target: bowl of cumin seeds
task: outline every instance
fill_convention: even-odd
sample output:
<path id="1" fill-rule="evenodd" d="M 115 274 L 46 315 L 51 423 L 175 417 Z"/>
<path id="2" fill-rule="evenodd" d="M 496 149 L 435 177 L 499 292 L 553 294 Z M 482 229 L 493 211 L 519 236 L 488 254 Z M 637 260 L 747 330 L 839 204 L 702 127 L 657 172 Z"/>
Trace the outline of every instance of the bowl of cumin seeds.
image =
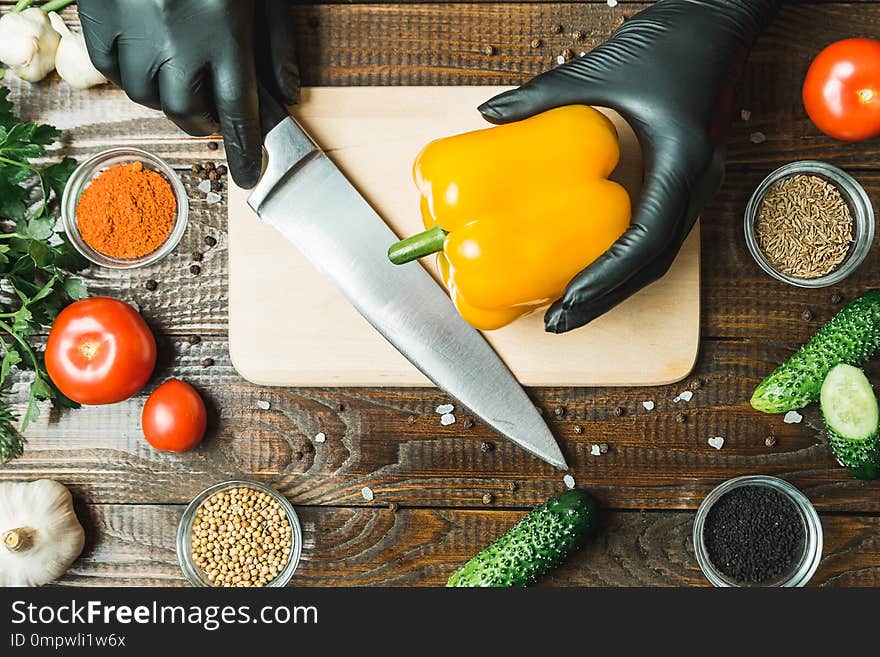
<path id="1" fill-rule="evenodd" d="M 818 161 L 797 161 L 779 168 L 766 177 L 754 192 L 746 208 L 744 219 L 745 239 L 750 252 L 760 267 L 774 278 L 798 287 L 817 288 L 839 283 L 857 268 L 870 250 L 874 236 L 874 213 L 870 200 L 861 185 L 851 176 L 837 167 Z"/>

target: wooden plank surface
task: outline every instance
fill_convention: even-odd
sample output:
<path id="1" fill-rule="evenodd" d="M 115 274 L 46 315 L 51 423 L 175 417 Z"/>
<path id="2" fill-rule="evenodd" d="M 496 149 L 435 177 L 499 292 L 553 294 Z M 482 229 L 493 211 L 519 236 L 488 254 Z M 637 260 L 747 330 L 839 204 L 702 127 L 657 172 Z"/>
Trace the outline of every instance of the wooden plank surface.
<path id="1" fill-rule="evenodd" d="M 446 399 L 437 391 L 410 389 L 260 389 L 237 378 L 225 353 L 227 317 L 225 203 L 206 205 L 188 168 L 193 161 L 222 160 L 222 151 L 207 148 L 212 139 L 189 139 L 157 113 L 137 107 L 111 86 L 76 93 L 54 80 L 30 86 L 7 80 L 23 115 L 51 120 L 67 130 L 60 152 L 80 157 L 115 144 L 141 145 L 178 166 L 194 200 L 190 228 L 180 248 L 161 264 L 135 272 L 90 271 L 86 279 L 93 293 L 114 295 L 137 304 L 159 337 L 162 361 L 150 388 L 133 401 L 110 407 L 46 415 L 31 429 L 26 457 L 0 468 L 0 479 L 26 480 L 47 475 L 71 486 L 90 537 L 87 552 L 65 579 L 65 583 L 180 584 L 172 543 L 181 505 L 206 484 L 242 474 L 278 485 L 297 505 L 306 524 L 306 554 L 296 584 L 439 584 L 452 568 L 517 520 L 525 509 L 563 486 L 559 474 L 502 442 L 480 425 L 441 427 L 432 409 Z M 826 534 L 825 558 L 813 584 L 878 585 L 880 484 L 855 481 L 835 465 L 822 443 L 815 410 L 798 426 L 750 411 L 747 399 L 758 380 L 836 311 L 832 292 L 848 299 L 876 282 L 877 246 L 857 273 L 834 290 L 795 290 L 764 276 L 745 251 L 740 218 L 750 191 L 775 165 L 814 156 L 847 166 L 863 183 L 872 199 L 880 198 L 877 141 L 843 145 L 820 135 L 802 113 L 798 89 L 811 56 L 834 38 L 880 34 L 880 4 L 791 4 L 758 43 L 748 67 L 741 100 L 752 119 L 736 123 L 729 143 L 730 169 L 724 188 L 703 214 L 703 342 L 693 380 L 702 383 L 685 408 L 671 402 L 682 386 L 641 389 L 552 388 L 530 391 L 562 441 L 579 484 L 595 490 L 604 505 L 613 509 L 600 539 L 547 581 L 551 584 L 703 584 L 687 542 L 694 508 L 713 485 L 733 475 L 760 472 L 780 475 L 800 486 L 820 509 Z M 307 84 L 513 84 L 550 67 L 575 28 L 584 30 L 583 50 L 605 39 L 621 18 L 644 7 L 639 3 L 500 3 L 346 4 L 296 7 L 293 18 Z M 206 394 L 213 418 L 204 447 L 188 457 L 157 454 L 143 444 L 137 420 L 146 393 L 172 374 L 190 380 Z M 199 277 L 188 272 L 194 250 L 204 254 Z M 727 437 L 722 451 L 712 450 L 705 441 L 716 434 Z M 358 493 L 364 484 L 374 488 L 377 497 L 369 506 Z M 609 453 L 590 457 L 590 445 L 605 442 Z M 310 440 L 321 429 L 328 442 L 315 446 Z M 651 414 L 640 407 L 649 397 L 658 404 Z M 391 501 L 403 505 L 396 515 L 382 507 Z M 220 242 L 209 250 L 202 241 L 207 234 Z M 765 133 L 765 143 L 751 143 L 753 132 Z M 156 292 L 144 288 L 150 279 L 160 283 Z M 772 432 L 777 441 L 772 449 L 763 442 Z M 878 381 L 880 369 L 875 363 L 868 372 Z M 551 34 L 554 24 L 564 25 L 563 35 Z M 489 454 L 480 450 L 483 441 L 494 443 Z M 486 492 L 494 493 L 492 504 L 481 503 Z"/>
<path id="2" fill-rule="evenodd" d="M 368 509 L 345 507 L 309 507 L 298 510 L 303 529 L 304 554 L 291 586 L 382 586 L 443 585 L 451 573 L 481 547 L 488 536 L 498 536 L 522 517 L 522 512 L 437 509 Z M 540 586 L 708 586 L 696 565 L 691 538 L 693 517 L 690 513 L 617 512 L 602 516 L 602 532 L 541 582 Z M 175 556 L 175 528 L 184 507 L 147 505 L 131 506 L 80 506 L 76 511 L 97 531 L 87 543 L 84 553 L 62 583 L 77 586 L 185 585 Z M 824 556 L 811 586 L 880 586 L 880 520 L 874 516 L 822 516 L 825 542 Z"/>

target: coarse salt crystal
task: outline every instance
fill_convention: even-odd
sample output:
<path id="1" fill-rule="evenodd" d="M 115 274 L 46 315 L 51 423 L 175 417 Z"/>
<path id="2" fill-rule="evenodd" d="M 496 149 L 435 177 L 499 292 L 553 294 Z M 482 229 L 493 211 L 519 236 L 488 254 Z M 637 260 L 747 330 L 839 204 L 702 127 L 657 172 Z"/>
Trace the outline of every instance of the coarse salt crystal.
<path id="1" fill-rule="evenodd" d="M 743 121 L 749 121 L 751 117 L 751 111 L 747 109 L 742 109 L 740 114 Z"/>
<path id="2" fill-rule="evenodd" d="M 709 439 L 708 444 L 717 450 L 721 449 L 724 443 L 725 439 L 720 436 L 716 436 Z"/>
<path id="3" fill-rule="evenodd" d="M 579 54 L 580 57 L 582 57 L 586 55 L 586 53 L 585 51 L 581 51 Z"/>
<path id="4" fill-rule="evenodd" d="M 597 444 L 593 444 L 591 447 L 591 455 L 596 456 L 602 455 L 601 454 L 601 447 Z"/>
<path id="5" fill-rule="evenodd" d="M 447 426 L 455 423 L 456 419 L 454 415 L 450 413 L 447 413 L 441 416 L 440 422 L 442 426 Z"/>
<path id="6" fill-rule="evenodd" d="M 643 401 L 642 404 L 645 410 L 651 411 L 655 408 L 655 404 L 653 401 L 647 400 L 649 401 Z"/>
<path id="7" fill-rule="evenodd" d="M 314 437 L 314 442 L 319 443 L 324 443 L 326 440 L 326 436 L 324 432 L 318 432 Z"/>
<path id="8" fill-rule="evenodd" d="M 565 63 L 565 57 L 562 55 L 558 55 L 556 59 L 558 65 L 559 64 L 560 65 Z"/>
<path id="9" fill-rule="evenodd" d="M 676 402 L 683 401 L 687 402 L 691 400 L 693 396 L 693 392 L 686 390 L 674 397 L 673 401 Z"/>
<path id="10" fill-rule="evenodd" d="M 618 4 L 618 0 L 607 0 L 607 5 L 608 7 L 613 8 L 617 6 Z"/>
<path id="11" fill-rule="evenodd" d="M 362 497 L 367 501 L 372 501 L 374 498 L 374 493 L 370 487 L 363 487 L 361 490 Z"/>
<path id="12" fill-rule="evenodd" d="M 794 410 L 791 410 L 785 414 L 784 418 L 784 422 L 790 424 L 800 423 L 804 417 L 801 414 Z"/>
<path id="13" fill-rule="evenodd" d="M 268 401 L 264 400 L 258 400 L 257 403 L 258 408 L 262 409 L 263 410 L 269 410 L 270 408 L 270 404 Z"/>
<path id="14" fill-rule="evenodd" d="M 568 489 L 573 489 L 575 486 L 575 481 L 572 475 L 566 474 L 563 478 L 563 482 Z"/>
<path id="15" fill-rule="evenodd" d="M 197 187 L 198 190 L 203 193 L 207 193 L 211 191 L 211 181 L 206 179 L 200 182 Z"/>
<path id="16" fill-rule="evenodd" d="M 220 194 L 213 192 L 208 192 L 206 196 L 206 203 L 210 205 L 218 203 L 222 200 Z"/>
<path id="17" fill-rule="evenodd" d="M 766 135 L 759 131 L 758 132 L 754 132 L 750 135 L 750 139 L 751 143 L 756 144 L 760 144 L 766 141 L 767 139 Z"/>
<path id="18" fill-rule="evenodd" d="M 444 404 L 438 406 L 435 410 L 436 414 L 443 415 L 448 414 L 453 412 L 454 408 L 453 404 Z"/>

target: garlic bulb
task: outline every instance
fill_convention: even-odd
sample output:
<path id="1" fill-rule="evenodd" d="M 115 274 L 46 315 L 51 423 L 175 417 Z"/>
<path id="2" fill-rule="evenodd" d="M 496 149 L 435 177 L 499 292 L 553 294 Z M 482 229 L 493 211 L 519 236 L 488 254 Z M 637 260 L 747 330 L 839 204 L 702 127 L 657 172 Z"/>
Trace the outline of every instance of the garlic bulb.
<path id="1" fill-rule="evenodd" d="M 54 69 L 57 48 L 61 39 L 57 32 L 53 29 L 45 12 L 33 6 L 19 13 L 11 12 L 0 17 L 0 60 L 8 66 L 21 79 L 32 82 L 38 82 Z"/>
<path id="2" fill-rule="evenodd" d="M 107 79 L 94 67 L 88 54 L 83 33 L 73 33 L 56 12 L 49 12 L 49 19 L 54 30 L 59 34 L 61 39 L 56 52 L 55 65 L 57 71 L 61 78 L 71 86 L 77 89 L 84 89 L 106 83 Z"/>
<path id="3" fill-rule="evenodd" d="M 0 587 L 21 586 L 39 586 L 61 577 L 80 554 L 84 545 L 84 531 L 75 514 L 70 493 L 66 487 L 52 480 L 44 479 L 26 483 L 0 483 Z"/>

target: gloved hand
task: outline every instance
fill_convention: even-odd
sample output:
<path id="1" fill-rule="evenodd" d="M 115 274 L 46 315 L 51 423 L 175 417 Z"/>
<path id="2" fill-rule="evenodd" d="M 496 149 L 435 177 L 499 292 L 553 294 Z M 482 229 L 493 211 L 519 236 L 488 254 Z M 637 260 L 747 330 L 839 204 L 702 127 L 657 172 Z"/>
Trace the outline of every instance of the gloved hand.
<path id="1" fill-rule="evenodd" d="M 132 100 L 165 112 L 171 120 L 188 133 L 199 136 L 216 133 L 218 128 L 223 135 L 229 167 L 236 183 L 245 188 L 253 187 L 259 177 L 262 159 L 259 105 L 257 93 L 258 61 L 265 61 L 270 70 L 260 72 L 277 88 L 286 104 L 298 100 L 299 80 L 290 28 L 288 2 L 278 0 L 78 0 L 78 9 L 89 54 L 95 66 L 109 79 L 123 88 Z M 264 58 L 255 49 L 267 50 Z"/>
<path id="2" fill-rule="evenodd" d="M 634 210 L 631 226 L 625 234 L 603 255 L 574 278 L 561 298 L 545 314 L 546 331 L 560 333 L 586 324 L 666 273 L 704 204 L 715 193 L 722 182 L 725 134 L 732 120 L 736 88 L 749 51 L 760 30 L 772 19 L 780 0 L 661 0 L 624 23 L 609 41 L 580 58 L 540 75 L 517 89 L 500 94 L 478 108 L 488 121 L 495 123 L 513 122 L 562 105 L 585 104 L 615 108 L 632 125 L 644 153 L 645 177 L 642 195 Z"/>

